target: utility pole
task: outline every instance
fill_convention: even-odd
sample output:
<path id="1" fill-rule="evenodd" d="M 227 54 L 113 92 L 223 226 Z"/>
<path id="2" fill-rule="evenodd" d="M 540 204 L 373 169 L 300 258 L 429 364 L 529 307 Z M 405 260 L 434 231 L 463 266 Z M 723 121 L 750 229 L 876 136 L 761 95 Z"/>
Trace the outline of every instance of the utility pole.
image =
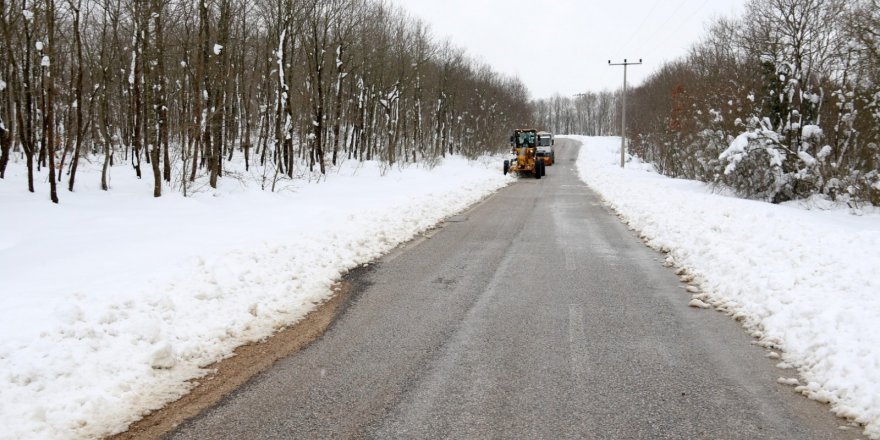
<path id="1" fill-rule="evenodd" d="M 616 63 L 612 64 L 610 59 L 608 62 L 608 66 L 624 66 L 623 94 L 622 97 L 622 112 L 621 135 L 620 168 L 624 168 L 626 145 L 626 105 L 627 85 L 626 81 L 627 65 L 638 65 L 642 64 L 642 58 L 637 62 L 627 62 L 627 59 L 623 59 L 623 63 Z"/>

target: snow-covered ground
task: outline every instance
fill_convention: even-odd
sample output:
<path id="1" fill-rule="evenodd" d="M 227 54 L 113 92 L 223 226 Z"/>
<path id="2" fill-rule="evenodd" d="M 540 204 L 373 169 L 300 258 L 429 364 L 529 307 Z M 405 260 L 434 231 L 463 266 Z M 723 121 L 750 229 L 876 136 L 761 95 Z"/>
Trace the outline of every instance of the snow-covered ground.
<path id="1" fill-rule="evenodd" d="M 623 171 L 619 167 L 620 138 L 570 137 L 584 142 L 577 164 L 582 179 L 605 199 L 632 228 L 640 232 L 652 247 L 669 251 L 668 261 L 692 274 L 704 292 L 696 298 L 725 311 L 743 322 L 744 326 L 774 353 L 781 354 L 781 366 L 797 367 L 801 378 L 780 378 L 797 386 L 797 390 L 814 399 L 830 403 L 833 412 L 865 425 L 865 434 L 874 439 L 880 438 L 880 247 L 880 212 L 867 208 L 854 212 L 819 200 L 782 206 L 721 195 L 699 182 L 671 179 L 653 172 L 651 167 L 632 158 Z M 683 296 L 683 306 L 692 299 Z"/>
<path id="2" fill-rule="evenodd" d="M 152 176 L 138 181 L 126 164 L 114 169 L 111 192 L 98 190 L 99 175 L 94 167 L 81 168 L 75 194 L 60 188 L 61 205 L 49 203 L 45 173 L 37 176 L 37 194 L 26 193 L 25 167 L 11 163 L 6 179 L 0 181 L 0 405 L 0 439 L 60 439 L 93 438 L 122 430 L 145 411 L 156 408 L 187 391 L 187 380 L 206 373 L 199 368 L 229 355 L 236 346 L 268 336 L 280 327 L 295 322 L 330 295 L 331 284 L 347 270 L 370 261 L 443 219 L 473 204 L 512 180 L 501 173 L 499 157 L 473 162 L 451 157 L 432 170 L 416 167 L 386 169 L 375 163 L 347 162 L 321 183 L 287 182 L 275 193 L 259 190 L 258 176 L 223 177 L 219 190 L 203 190 L 187 199 L 172 191 L 158 199 L 151 198 Z"/>
<path id="3" fill-rule="evenodd" d="M 374 163 L 346 163 L 321 183 L 287 182 L 276 194 L 259 190 L 253 176 L 225 177 L 219 190 L 204 190 L 186 200 L 172 191 L 157 200 L 151 197 L 152 178 L 137 181 L 124 164 L 115 170 L 112 191 L 99 191 L 95 169 L 81 170 L 76 194 L 60 190 L 61 206 L 49 203 L 44 175 L 38 176 L 38 193 L 27 194 L 21 164 L 12 164 L 6 179 L 0 181 L 0 429 L 0 439 L 54 439 L 91 438 L 121 430 L 144 411 L 158 407 L 186 391 L 186 380 L 204 373 L 199 367 L 229 355 L 234 347 L 263 337 L 300 318 L 329 295 L 331 284 L 347 269 L 369 261 L 439 221 L 511 182 L 498 171 L 500 159 L 472 162 L 450 158 L 431 171 L 416 167 L 386 170 Z M 784 207 L 719 195 L 702 183 L 665 178 L 635 159 L 619 169 L 619 138 L 575 138 L 585 143 L 577 164 L 582 178 L 655 247 L 669 251 L 669 260 L 694 276 L 704 292 L 699 298 L 736 316 L 766 346 L 782 355 L 781 363 L 800 369 L 799 390 L 815 399 L 830 402 L 834 412 L 864 424 L 867 436 L 880 439 L 880 276 L 880 211 L 864 209 L 857 215 L 819 200 Z"/>

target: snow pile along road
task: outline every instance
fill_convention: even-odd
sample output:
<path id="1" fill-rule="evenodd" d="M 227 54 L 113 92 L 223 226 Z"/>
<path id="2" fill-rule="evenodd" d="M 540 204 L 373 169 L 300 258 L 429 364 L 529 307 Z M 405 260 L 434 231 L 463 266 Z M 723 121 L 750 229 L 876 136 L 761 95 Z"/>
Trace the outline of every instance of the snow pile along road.
<path id="1" fill-rule="evenodd" d="M 221 184 L 228 186 L 187 199 L 173 193 L 154 200 L 151 196 L 152 179 L 135 180 L 124 164 L 109 193 L 93 188 L 100 179 L 94 168 L 79 175 L 77 193 L 61 192 L 61 206 L 49 203 L 45 179 L 38 177 L 37 194 L 27 193 L 21 164 L 11 164 L 8 177 L 0 182 L 3 214 L 0 218 L 0 393 L 0 439 L 53 439 L 94 438 L 121 431 L 146 411 L 157 408 L 187 392 L 187 380 L 207 373 L 201 368 L 231 354 L 234 347 L 262 338 L 298 320 L 331 294 L 330 287 L 345 271 L 374 259 L 443 219 L 469 206 L 512 181 L 500 172 L 501 158 L 474 162 L 452 157 L 431 170 L 414 167 L 384 170 L 377 163 L 347 163 L 319 184 L 299 183 L 275 194 L 258 190 L 227 176 Z"/>
<path id="2" fill-rule="evenodd" d="M 742 320 L 746 328 L 767 347 L 783 349 L 781 367 L 794 366 L 802 375 L 796 389 L 811 398 L 831 404 L 832 412 L 865 425 L 865 434 L 874 439 L 880 438 L 880 276 L 880 215 L 874 210 L 854 216 L 846 209 L 816 209 L 818 203 L 782 206 L 714 194 L 705 184 L 663 177 L 633 157 L 623 170 L 619 168 L 620 138 L 571 137 L 584 143 L 577 162 L 581 178 L 607 201 L 631 227 L 640 232 L 652 247 L 668 251 L 670 261 L 694 275 L 707 295 L 704 300 Z M 683 306 L 691 299 L 682 297 Z"/>

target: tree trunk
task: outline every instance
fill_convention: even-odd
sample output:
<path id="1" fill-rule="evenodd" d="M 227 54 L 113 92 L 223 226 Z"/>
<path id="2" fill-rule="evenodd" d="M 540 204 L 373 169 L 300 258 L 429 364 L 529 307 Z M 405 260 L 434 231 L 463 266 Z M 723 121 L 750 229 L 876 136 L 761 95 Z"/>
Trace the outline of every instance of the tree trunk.
<path id="1" fill-rule="evenodd" d="M 0 179 L 5 178 L 5 172 L 9 159 L 9 153 L 12 141 L 12 134 L 10 129 L 5 124 L 4 119 L 0 115 Z"/>
<path id="2" fill-rule="evenodd" d="M 54 114 L 54 100 L 55 96 L 54 83 L 54 78 L 51 67 L 53 60 L 53 47 L 55 38 L 54 34 L 55 28 L 55 4 L 54 0 L 46 0 L 47 43 L 44 48 L 44 59 L 41 63 L 43 74 L 43 83 L 45 96 L 44 121 L 44 144 L 47 150 L 49 166 L 50 200 L 54 203 L 58 204 L 57 187 L 55 177 L 55 142 L 56 140 Z"/>
<path id="3" fill-rule="evenodd" d="M 114 149 L 109 141 L 105 140 L 104 143 L 104 160 L 102 168 L 101 179 L 101 189 L 105 191 L 109 190 L 109 169 L 112 159 Z"/>
<path id="4" fill-rule="evenodd" d="M 5 72 L 0 73 L 9 79 L 9 84 L 0 87 L 0 97 L 6 96 L 4 100 L 0 101 L 0 135 L 0 179 L 5 178 L 5 173 L 9 159 L 9 155 L 14 135 L 12 127 L 14 123 L 13 116 L 13 97 L 15 93 L 15 78 L 17 75 L 17 67 L 15 62 L 11 55 L 11 41 L 6 39 L 7 35 L 4 15 L 4 17 L 0 17 L 0 24 L 3 36 L 10 54 L 9 61 Z M 5 0 L 0 0 L 0 15 L 5 14 L 6 9 Z M 8 121 L 3 118 L 3 114 L 7 115 Z"/>
<path id="5" fill-rule="evenodd" d="M 70 5 L 74 12 L 74 17 L 73 26 L 75 47 L 77 59 L 77 66 L 75 90 L 76 112 L 76 136 L 73 159 L 72 160 L 68 185 L 68 191 L 73 191 L 82 142 L 83 132 L 82 99 L 83 77 L 83 63 L 82 44 L 80 28 L 80 13 L 82 0 L 78 0 L 75 8 L 72 0 L 70 0 Z"/>
<path id="6" fill-rule="evenodd" d="M 132 117 L 133 133 L 131 139 L 132 154 L 130 159 L 138 179 L 142 178 L 140 163 L 140 154 L 142 146 L 142 141 L 143 117 L 144 113 L 141 92 L 141 82 L 143 78 L 140 66 L 142 65 L 141 59 L 142 55 L 140 51 L 142 47 L 141 29 L 136 24 L 134 34 L 132 52 L 131 70 L 129 75 L 129 86 L 131 91 L 132 101 Z M 140 11 L 140 6 L 135 9 Z M 138 25 L 141 20 L 137 19 Z M 134 4 L 139 5 L 139 1 Z M 139 12 L 135 13 L 139 16 Z"/>
<path id="7" fill-rule="evenodd" d="M 157 32 L 161 32 L 163 11 L 159 0 L 151 0 L 145 8 L 143 16 L 143 40 L 142 44 L 144 55 L 142 56 L 144 73 L 148 86 L 145 96 L 145 114 L 147 147 L 154 180 L 153 197 L 161 197 L 162 183 L 162 178 L 160 161 L 162 146 L 162 137 L 160 133 L 164 124 L 163 116 L 164 101 L 158 97 L 164 90 L 160 71 L 161 59 L 158 36 Z M 155 33 L 151 27 L 150 19 L 154 19 L 153 26 Z"/>

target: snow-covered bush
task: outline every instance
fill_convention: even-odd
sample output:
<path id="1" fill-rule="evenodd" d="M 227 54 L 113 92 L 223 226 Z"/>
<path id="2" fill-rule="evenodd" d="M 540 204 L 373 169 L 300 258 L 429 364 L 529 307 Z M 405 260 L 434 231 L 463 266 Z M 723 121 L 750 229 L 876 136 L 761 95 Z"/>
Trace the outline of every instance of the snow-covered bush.
<path id="1" fill-rule="evenodd" d="M 731 187 L 741 194 L 750 197 L 763 199 L 773 201 L 786 185 L 786 177 L 782 166 L 786 156 L 786 150 L 781 146 L 778 134 L 766 126 L 770 124 L 769 118 L 759 121 L 755 118 L 753 122 L 754 126 L 747 131 L 737 136 L 727 149 L 719 155 L 719 159 L 725 167 L 720 178 L 723 183 Z"/>
<path id="2" fill-rule="evenodd" d="M 762 199 L 776 203 L 798 198 L 805 198 L 817 193 L 833 190 L 837 185 L 826 185 L 823 169 L 827 169 L 826 163 L 832 149 L 829 145 L 821 145 L 824 136 L 821 128 L 814 125 L 808 125 L 798 129 L 799 135 L 791 135 L 792 128 L 788 127 L 781 133 L 773 129 L 772 122 L 769 117 L 762 118 L 752 117 L 749 122 L 747 130 L 735 138 L 719 157 L 724 169 L 719 181 L 731 187 L 745 197 Z M 795 139 L 794 144 L 787 144 L 788 139 Z"/>

